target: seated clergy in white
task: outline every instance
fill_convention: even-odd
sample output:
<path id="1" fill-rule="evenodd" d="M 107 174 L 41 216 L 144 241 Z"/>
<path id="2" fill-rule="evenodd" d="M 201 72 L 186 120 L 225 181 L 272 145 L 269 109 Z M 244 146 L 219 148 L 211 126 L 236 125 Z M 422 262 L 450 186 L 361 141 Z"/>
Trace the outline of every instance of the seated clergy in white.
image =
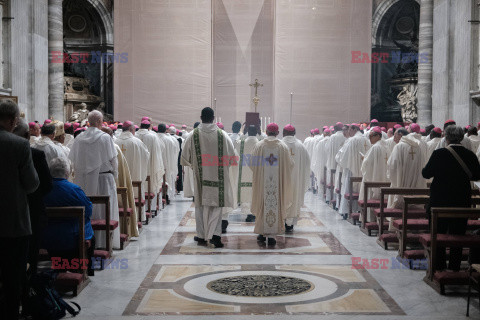
<path id="1" fill-rule="evenodd" d="M 238 176 L 237 185 L 234 191 L 237 191 L 237 202 L 240 204 L 242 213 L 247 215 L 246 222 L 253 222 L 256 218 L 251 214 L 250 209 L 252 198 L 252 186 L 253 172 L 249 165 L 252 158 L 252 153 L 258 141 L 257 134 L 257 128 L 253 125 L 248 126 L 248 136 L 237 140 L 235 144 L 235 148 L 236 152 L 239 156 L 238 167 Z"/>
<path id="2" fill-rule="evenodd" d="M 368 141 L 360 131 L 360 124 L 351 124 L 349 130 L 351 138 L 347 140 L 341 152 L 337 154 L 336 159 L 337 163 L 343 168 L 342 181 L 342 187 L 341 194 L 342 200 L 339 209 L 339 213 L 343 215 L 344 219 L 347 219 L 349 208 L 349 202 L 345 198 L 345 194 L 354 193 L 359 193 L 359 188 L 358 184 L 353 184 L 353 190 L 350 190 L 350 182 L 349 184 L 350 177 L 359 177 L 362 175 L 361 170 L 362 160 L 372 144 Z M 353 212 L 359 211 L 358 205 L 358 201 L 354 200 L 352 208 Z"/>
<path id="3" fill-rule="evenodd" d="M 235 157 L 234 147 L 226 132 L 220 129 L 213 122 L 215 117 L 213 109 L 206 107 L 201 111 L 201 118 L 202 122 L 186 140 L 181 156 L 181 164 L 184 166 L 189 166 L 193 169 L 195 185 L 195 194 L 194 199 L 197 237 L 198 245 L 207 245 L 208 242 L 217 248 L 224 247 L 221 241 L 222 225 L 222 208 L 234 208 L 234 198 L 229 167 L 237 161 L 232 162 L 232 158 Z"/>
<path id="4" fill-rule="evenodd" d="M 404 129 L 400 129 L 395 133 L 403 136 L 400 141 L 395 147 L 388 161 L 387 167 L 391 183 L 391 187 L 396 188 L 426 188 L 426 182 L 421 173 L 425 162 L 423 157 L 425 157 L 420 147 L 420 141 L 410 134 Z M 389 196 L 388 203 L 388 208 L 403 208 L 403 197 L 399 195 Z"/>
<path id="5" fill-rule="evenodd" d="M 115 142 L 120 148 L 127 161 L 129 168 L 132 181 L 138 181 L 143 182 L 146 180 L 150 155 L 147 146 L 139 139 L 134 136 L 135 130 L 134 124 L 130 121 L 125 121 L 123 124 L 123 131 L 117 138 Z M 140 213 L 139 212 L 142 221 L 146 220 L 145 209 L 145 205 Z M 145 200 L 145 190 L 142 190 L 141 199 L 138 200 Z"/>
<path id="6" fill-rule="evenodd" d="M 461 141 L 461 145 L 475 153 L 478 151 L 476 150 L 474 150 L 471 142 L 470 138 L 466 137 Z M 447 143 L 445 138 L 444 136 L 438 144 L 436 149 L 445 148 L 447 145 Z M 455 121 L 450 119 L 450 120 L 445 121 L 443 130 L 445 131 L 447 127 L 452 125 L 456 125 L 456 123 Z"/>
<path id="7" fill-rule="evenodd" d="M 55 144 L 54 141 L 55 136 L 56 128 L 54 124 L 50 124 L 46 125 L 43 125 L 41 129 L 41 138 L 31 145 L 33 148 L 38 149 L 44 152 L 46 157 L 47 163 L 56 158 L 67 158 L 67 154 L 66 154 L 61 146 Z"/>
<path id="8" fill-rule="evenodd" d="M 276 245 L 276 240 L 274 236 L 285 233 L 285 221 L 287 217 L 287 210 L 292 204 L 292 183 L 290 181 L 294 163 L 287 145 L 275 137 L 279 134 L 278 124 L 272 123 L 267 126 L 267 138 L 259 142 L 254 149 L 250 165 L 253 171 L 252 202 L 251 211 L 256 217 L 254 233 L 258 234 L 257 241 L 264 242 L 267 240 L 268 245 Z"/>
<path id="9" fill-rule="evenodd" d="M 388 153 L 386 141 L 382 139 L 382 132 L 379 127 L 375 127 L 370 130 L 369 139 L 372 146 L 366 154 L 361 167 L 362 177 L 362 182 L 359 195 L 360 200 L 364 199 L 365 192 L 364 183 L 367 182 L 388 182 L 387 171 Z M 380 190 L 377 188 L 373 188 L 368 191 L 367 199 L 380 199 Z M 371 222 L 375 221 L 375 218 L 369 209 L 366 222 Z"/>
<path id="10" fill-rule="evenodd" d="M 90 127 L 81 134 L 76 137 L 70 151 L 69 158 L 72 162 L 74 167 L 75 175 L 73 182 L 82 188 L 87 196 L 95 196 L 108 195 L 110 198 L 110 219 L 118 221 L 119 217 L 118 209 L 117 190 L 115 179 L 118 170 L 117 153 L 113 142 L 110 136 L 102 131 L 103 115 L 100 111 L 94 110 L 89 113 L 88 120 Z M 105 212 L 104 205 L 96 204 L 93 209 L 92 219 L 105 219 Z M 95 231 L 96 243 L 98 247 L 106 248 L 104 231 Z M 120 249 L 120 231 L 118 227 L 113 234 L 113 248 Z"/>
<path id="11" fill-rule="evenodd" d="M 287 209 L 286 222 L 286 232 L 291 232 L 297 223 L 300 212 L 304 202 L 304 197 L 309 185 L 310 171 L 310 158 L 306 149 L 302 143 L 295 137 L 296 131 L 294 127 L 289 124 L 283 128 L 283 134 L 284 138 L 282 140 L 287 146 L 294 161 L 294 167 L 292 171 L 291 179 L 289 183 L 292 185 L 292 205 Z"/>
<path id="12" fill-rule="evenodd" d="M 151 203 L 156 203 L 156 195 L 159 191 L 162 185 L 163 178 L 165 170 L 162 158 L 162 148 L 161 143 L 156 133 L 150 130 L 149 130 L 151 125 L 148 120 L 144 120 L 141 122 L 140 129 L 135 133 L 135 137 L 141 140 L 146 146 L 150 154 L 149 164 L 147 169 L 147 173 L 150 177 L 151 191 L 155 196 Z M 147 191 L 147 183 L 144 183 L 144 191 Z"/>

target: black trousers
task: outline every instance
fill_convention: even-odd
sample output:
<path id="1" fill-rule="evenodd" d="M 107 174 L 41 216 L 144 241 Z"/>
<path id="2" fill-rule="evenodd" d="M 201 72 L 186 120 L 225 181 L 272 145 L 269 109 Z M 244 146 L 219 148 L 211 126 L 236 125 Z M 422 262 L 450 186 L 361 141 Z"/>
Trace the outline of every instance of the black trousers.
<path id="1" fill-rule="evenodd" d="M 0 307 L 0 319 L 12 319 L 14 320 L 19 318 L 19 310 L 23 287 L 26 282 L 26 267 L 27 263 L 29 236 L 24 237 L 8 238 L 0 237 L 0 252 L 2 252 L 2 257 L 0 260 L 0 279 L 3 285 L 2 290 L 3 291 L 0 295 L 4 297 Z"/>
<path id="2" fill-rule="evenodd" d="M 467 225 L 467 219 L 456 219 L 443 218 L 438 219 L 437 226 L 437 234 L 464 235 L 466 231 Z M 448 269 L 459 272 L 462 258 L 462 248 L 456 247 L 450 247 L 450 255 Z M 446 248 L 441 248 L 437 247 L 437 259 L 436 270 L 443 270 L 447 268 L 446 261 Z"/>

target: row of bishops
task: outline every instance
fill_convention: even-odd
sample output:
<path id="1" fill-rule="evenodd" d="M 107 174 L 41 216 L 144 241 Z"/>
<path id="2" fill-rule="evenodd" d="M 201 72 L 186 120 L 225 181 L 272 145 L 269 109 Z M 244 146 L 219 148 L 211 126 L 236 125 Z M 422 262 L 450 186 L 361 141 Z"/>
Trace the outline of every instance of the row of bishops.
<path id="1" fill-rule="evenodd" d="M 324 127 L 321 133 L 318 128 L 311 131 L 311 136 L 305 139 L 304 144 L 311 158 L 311 180 L 310 185 L 314 190 L 318 190 L 321 184 L 329 185 L 340 192 L 325 193 L 325 199 L 328 203 L 333 200 L 335 204 L 341 204 L 336 208 L 346 220 L 349 209 L 349 201 L 342 201 L 349 193 L 358 193 L 360 199 L 364 199 L 364 182 L 390 182 L 392 187 L 415 188 L 426 188 L 427 180 L 422 177 L 422 170 L 435 150 L 446 147 L 446 142 L 443 131 L 450 126 L 456 125 L 455 121 L 449 119 L 445 122 L 443 130 L 432 125 L 424 129 L 415 123 L 405 127 L 399 124 L 387 130 L 378 125 L 378 121 L 374 119 L 369 125 L 354 123 L 345 125 L 339 122 L 334 127 Z M 468 126 L 465 130 L 465 136 L 461 143 L 466 148 L 480 155 L 478 132 L 478 128 Z M 403 204 L 402 196 L 391 196 L 388 200 L 388 208 L 401 208 Z M 380 199 L 379 189 L 369 189 L 368 199 Z M 362 177 L 362 183 L 351 186 L 349 182 L 351 177 Z M 354 200 L 353 207 L 353 212 L 359 211 L 358 202 Z M 367 217 L 369 223 L 375 219 L 370 211 Z M 334 199 L 330 198 L 333 193 Z"/>
<path id="2" fill-rule="evenodd" d="M 142 190 L 147 191 L 147 177 L 150 177 L 150 185 L 152 192 L 156 197 L 161 190 L 168 192 L 165 197 L 171 197 L 175 194 L 178 171 L 178 161 L 182 140 L 168 131 L 166 124 L 160 124 L 153 132 L 150 118 L 144 116 L 139 127 L 135 126 L 133 122 L 127 120 L 119 126 L 107 125 L 103 120 L 103 115 L 98 111 L 91 111 L 88 116 L 88 126 L 82 127 L 76 124 L 47 120 L 41 125 L 37 122 L 29 122 L 31 146 L 45 152 L 47 164 L 56 158 L 65 158 L 71 163 L 72 171 L 70 180 L 82 188 L 87 195 L 110 195 L 110 216 L 112 220 L 119 220 L 119 208 L 122 204 L 121 199 L 117 199 L 117 187 L 123 187 L 127 189 L 127 203 L 132 212 L 130 216 L 131 221 L 146 220 L 145 206 L 139 213 L 135 205 L 134 181 L 143 181 Z M 115 230 L 113 236 L 113 248 L 120 248 L 120 233 L 126 234 L 130 237 L 139 237 L 138 223 L 125 224 Z M 101 205 L 94 205 L 92 219 L 105 219 L 105 208 Z M 105 236 L 102 231 L 95 231 L 95 236 L 97 240 L 97 247 L 105 247 Z M 144 201 L 145 194 L 143 191 L 141 196 Z M 152 199 L 152 203 L 156 203 L 156 198 Z"/>

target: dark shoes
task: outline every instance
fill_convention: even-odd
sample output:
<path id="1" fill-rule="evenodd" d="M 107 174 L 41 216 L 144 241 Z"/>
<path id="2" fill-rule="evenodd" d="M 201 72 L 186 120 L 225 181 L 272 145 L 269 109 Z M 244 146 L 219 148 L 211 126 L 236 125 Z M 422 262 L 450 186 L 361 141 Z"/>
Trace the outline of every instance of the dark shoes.
<path id="1" fill-rule="evenodd" d="M 229 224 L 228 220 L 222 220 L 222 233 L 226 233 L 227 232 L 227 228 Z"/>
<path id="2" fill-rule="evenodd" d="M 275 246 L 276 244 L 276 239 L 274 238 L 268 238 L 267 244 L 270 246 Z"/>
<path id="3" fill-rule="evenodd" d="M 257 241 L 262 243 L 267 241 L 267 244 L 270 246 L 275 246 L 276 244 L 276 239 L 274 238 L 268 237 L 268 238 L 262 235 L 258 235 L 257 237 Z"/>
<path id="4" fill-rule="evenodd" d="M 294 226 L 292 225 L 293 226 L 289 226 L 285 224 L 285 231 L 286 233 L 290 233 L 293 232 Z"/>
<path id="5" fill-rule="evenodd" d="M 252 214 L 248 214 L 246 220 L 244 221 L 249 222 L 255 222 L 255 216 Z"/>
<path id="6" fill-rule="evenodd" d="M 194 237 L 194 241 L 196 241 L 198 246 L 205 246 L 207 245 L 207 241 L 203 239 L 196 236 Z"/>
<path id="7" fill-rule="evenodd" d="M 224 245 L 221 241 L 221 237 L 219 236 L 214 235 L 212 239 L 210 240 L 210 244 L 214 245 L 215 248 L 223 248 L 224 246 Z"/>

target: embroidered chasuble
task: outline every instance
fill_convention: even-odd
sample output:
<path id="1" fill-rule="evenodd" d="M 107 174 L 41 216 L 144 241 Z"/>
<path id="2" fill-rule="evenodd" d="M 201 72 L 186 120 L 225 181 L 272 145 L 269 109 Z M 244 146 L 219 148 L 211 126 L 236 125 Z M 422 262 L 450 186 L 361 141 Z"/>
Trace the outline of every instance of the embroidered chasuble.
<path id="1" fill-rule="evenodd" d="M 254 136 L 250 136 L 245 139 L 238 139 L 235 145 L 235 149 L 239 155 L 238 170 L 238 177 L 236 187 L 237 197 L 237 201 L 239 204 L 250 204 L 252 200 L 252 186 L 253 172 L 249 165 L 249 164 L 252 159 L 252 153 L 255 147 L 259 140 Z"/>
<path id="2" fill-rule="evenodd" d="M 218 207 L 227 207 L 234 208 L 234 200 L 233 191 L 231 183 L 231 172 L 229 169 L 230 165 L 237 165 L 233 144 L 226 133 L 218 128 L 215 124 L 207 124 L 201 123 L 186 140 L 181 156 L 181 165 L 185 166 L 189 166 L 193 169 L 194 181 L 194 197 L 195 207 L 207 206 Z"/>
<path id="3" fill-rule="evenodd" d="M 290 151 L 285 143 L 273 137 L 268 137 L 257 144 L 252 155 L 252 159 L 250 166 L 253 172 L 252 199 L 251 211 L 256 217 L 255 227 L 254 232 L 265 236 L 281 234 L 285 232 L 285 220 L 287 216 L 287 210 L 292 204 L 292 184 L 290 183 L 294 162 L 290 155 Z"/>

